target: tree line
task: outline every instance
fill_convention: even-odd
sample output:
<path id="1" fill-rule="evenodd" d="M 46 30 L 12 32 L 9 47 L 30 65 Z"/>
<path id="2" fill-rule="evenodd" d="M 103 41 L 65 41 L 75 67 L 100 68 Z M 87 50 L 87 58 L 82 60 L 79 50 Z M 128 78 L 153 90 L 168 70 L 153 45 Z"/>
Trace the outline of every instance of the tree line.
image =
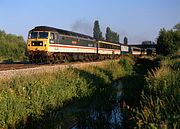
<path id="1" fill-rule="evenodd" d="M 110 27 L 107 27 L 106 30 L 105 38 L 103 37 L 102 32 L 100 29 L 99 21 L 97 19 L 94 23 L 93 33 L 93 37 L 97 40 L 105 40 L 109 42 L 119 43 L 120 41 L 120 37 L 118 33 L 113 31 L 112 31 Z M 127 46 L 128 42 L 128 38 L 126 37 L 124 37 L 124 44 L 126 44 Z"/>
<path id="2" fill-rule="evenodd" d="M 5 31 L 1 30 L 0 31 L 0 61 L 13 61 L 22 60 L 24 58 L 25 46 L 25 42 L 22 36 L 17 36 L 13 34 L 7 34 Z"/>
<path id="3" fill-rule="evenodd" d="M 157 39 L 157 53 L 159 54 L 166 55 L 173 54 L 179 51 L 180 49 L 180 23 L 179 23 L 175 25 L 173 29 L 169 30 L 167 30 L 164 28 L 160 30 L 159 35 Z"/>
<path id="4" fill-rule="evenodd" d="M 7 60 L 13 61 L 14 60 L 22 60 L 24 57 L 26 43 L 22 36 L 18 36 L 13 34 L 7 34 L 5 31 L 1 30 L 0 31 L 0 61 Z M 167 55 L 172 54 L 180 50 L 180 23 L 176 24 L 173 29 L 167 30 L 164 28 L 160 30 L 159 35 L 157 39 L 157 54 Z M 113 31 L 112 31 L 110 27 L 107 27 L 106 30 L 105 38 L 103 37 L 102 32 L 100 29 L 99 21 L 97 19 L 94 23 L 93 33 L 93 37 L 97 40 L 105 40 L 111 42 L 119 43 L 120 37 L 118 33 Z M 128 38 L 126 37 L 124 37 L 124 44 L 128 44 Z"/>

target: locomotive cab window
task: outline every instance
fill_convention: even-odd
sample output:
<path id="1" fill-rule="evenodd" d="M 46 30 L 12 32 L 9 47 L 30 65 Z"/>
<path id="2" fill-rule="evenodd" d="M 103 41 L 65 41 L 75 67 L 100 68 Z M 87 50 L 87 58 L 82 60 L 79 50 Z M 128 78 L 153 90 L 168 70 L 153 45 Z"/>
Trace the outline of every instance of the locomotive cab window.
<path id="1" fill-rule="evenodd" d="M 55 34 L 53 33 L 50 34 L 50 39 L 55 39 Z"/>
<path id="2" fill-rule="evenodd" d="M 52 33 L 51 31 L 50 36 L 50 43 L 54 44 L 55 42 L 55 33 Z"/>
<path id="3" fill-rule="evenodd" d="M 39 32 L 39 34 L 38 38 L 46 38 L 47 40 L 48 36 L 48 32 Z"/>
<path id="4" fill-rule="evenodd" d="M 30 32 L 28 38 L 31 39 L 39 37 L 38 36 L 38 32 Z"/>
<path id="5" fill-rule="evenodd" d="M 48 36 L 48 32 L 30 32 L 28 37 L 29 39 L 40 38 L 46 38 L 47 40 Z"/>

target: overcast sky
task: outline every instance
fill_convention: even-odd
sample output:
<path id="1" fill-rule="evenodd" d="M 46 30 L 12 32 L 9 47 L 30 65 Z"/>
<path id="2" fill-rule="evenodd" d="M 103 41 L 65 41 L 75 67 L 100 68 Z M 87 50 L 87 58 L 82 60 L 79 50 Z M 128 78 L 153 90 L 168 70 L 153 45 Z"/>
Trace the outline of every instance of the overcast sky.
<path id="1" fill-rule="evenodd" d="M 28 29 L 29 30 L 36 26 L 41 25 L 45 25 L 65 29 L 90 35 L 92 36 L 92 32 L 93 26 L 95 20 L 99 20 L 100 24 L 101 30 L 104 34 L 108 25 L 113 31 L 120 33 L 120 40 L 123 41 L 124 35 L 128 37 L 130 43 L 140 43 L 145 40 L 150 40 L 155 41 L 161 28 L 171 29 L 174 25 L 180 22 L 180 0 L 0 0 L 0 29 L 4 30 L 8 33 L 11 33 L 24 36 L 25 40 L 27 38 Z"/>

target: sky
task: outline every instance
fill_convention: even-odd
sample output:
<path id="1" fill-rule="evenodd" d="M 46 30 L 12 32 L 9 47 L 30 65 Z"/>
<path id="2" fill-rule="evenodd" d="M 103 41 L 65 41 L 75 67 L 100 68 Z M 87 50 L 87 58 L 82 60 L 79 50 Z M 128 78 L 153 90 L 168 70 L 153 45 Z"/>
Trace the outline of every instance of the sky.
<path id="1" fill-rule="evenodd" d="M 104 35 L 107 27 L 109 27 L 120 35 L 120 41 L 123 42 L 124 36 L 128 37 L 128 42 L 134 44 L 140 43 L 146 40 L 156 41 L 158 36 L 160 28 L 171 29 L 175 25 L 180 22 L 180 0 L 1 0 L 0 5 L 0 30 L 4 30 L 5 32 L 18 35 L 22 35 L 26 41 L 28 33 L 28 31 L 36 26 L 50 26 L 62 29 L 73 31 L 92 36 L 93 32 L 94 21 L 98 19 L 102 31 Z"/>

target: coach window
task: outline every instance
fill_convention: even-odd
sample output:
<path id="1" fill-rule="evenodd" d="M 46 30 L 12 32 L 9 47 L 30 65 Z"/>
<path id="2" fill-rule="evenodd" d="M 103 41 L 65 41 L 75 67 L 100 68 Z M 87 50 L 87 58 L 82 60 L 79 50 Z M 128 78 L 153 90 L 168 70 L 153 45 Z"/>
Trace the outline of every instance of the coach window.
<path id="1" fill-rule="evenodd" d="M 111 45 L 109 45 L 109 48 L 112 49 L 114 47 Z"/>
<path id="2" fill-rule="evenodd" d="M 103 48 L 103 44 L 100 44 L 100 48 Z"/>
<path id="3" fill-rule="evenodd" d="M 107 44 L 107 48 L 110 49 L 111 49 L 111 45 Z"/>
<path id="4" fill-rule="evenodd" d="M 107 48 L 107 44 L 104 44 L 104 48 Z"/>
<path id="5" fill-rule="evenodd" d="M 102 48 L 102 44 L 100 42 L 99 44 L 99 48 Z"/>
<path id="6" fill-rule="evenodd" d="M 103 48 L 103 44 L 100 44 L 100 48 Z"/>
<path id="7" fill-rule="evenodd" d="M 98 44 L 94 43 L 94 47 L 97 47 L 97 45 Z"/>
<path id="8" fill-rule="evenodd" d="M 59 37 L 58 33 L 55 33 L 55 38 L 56 40 L 60 38 Z"/>
<path id="9" fill-rule="evenodd" d="M 64 37 L 63 36 L 59 36 L 59 40 L 64 40 Z"/>
<path id="10" fill-rule="evenodd" d="M 104 48 L 104 44 L 101 44 L 101 48 Z"/>
<path id="11" fill-rule="evenodd" d="M 102 44 L 102 48 L 105 48 L 105 44 Z"/>
<path id="12" fill-rule="evenodd" d="M 111 49 L 115 49 L 115 45 L 114 47 L 112 44 Z"/>
<path id="13" fill-rule="evenodd" d="M 65 40 L 65 37 L 63 35 L 62 40 Z"/>

